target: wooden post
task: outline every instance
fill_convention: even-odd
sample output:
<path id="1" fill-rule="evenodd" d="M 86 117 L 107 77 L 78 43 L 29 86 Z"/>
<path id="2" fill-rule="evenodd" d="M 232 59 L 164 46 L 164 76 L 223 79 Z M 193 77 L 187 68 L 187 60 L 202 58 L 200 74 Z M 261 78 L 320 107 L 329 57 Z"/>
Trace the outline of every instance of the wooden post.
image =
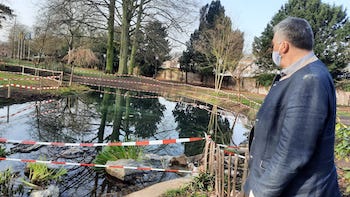
<path id="1" fill-rule="evenodd" d="M 245 152 L 245 158 L 243 172 L 242 182 L 241 186 L 241 190 L 243 191 L 243 187 L 247 177 L 248 171 L 248 167 L 249 153 L 248 148 Z"/>
<path id="2" fill-rule="evenodd" d="M 236 192 L 236 184 L 237 176 L 238 166 L 238 162 L 239 158 L 237 154 L 236 154 L 234 158 L 235 159 L 234 164 L 234 172 L 232 182 L 233 180 L 233 183 L 231 195 L 233 191 L 233 194 L 237 193 Z"/>
<path id="3" fill-rule="evenodd" d="M 225 189 L 225 158 L 224 151 L 220 150 L 218 146 L 218 148 L 221 156 L 219 157 L 221 158 L 220 161 L 219 166 L 221 170 L 220 169 L 221 179 L 221 195 L 219 196 L 224 196 L 225 191 L 224 187 Z"/>
<path id="4" fill-rule="evenodd" d="M 39 78 L 40 87 L 39 85 L 39 89 L 40 88 L 39 90 L 41 95 L 42 91 L 42 78 Z"/>
<path id="5" fill-rule="evenodd" d="M 59 77 L 60 75 L 59 80 L 59 86 L 63 85 L 62 84 L 63 78 L 63 71 L 61 71 Z"/>
<path id="6" fill-rule="evenodd" d="M 71 86 L 73 77 L 74 67 L 72 64 L 70 79 L 69 84 L 69 86 Z"/>
<path id="7" fill-rule="evenodd" d="M 218 168 L 218 163 L 220 162 L 220 157 L 219 159 L 220 155 L 217 153 L 220 151 L 216 151 L 214 154 L 216 155 L 212 158 L 216 158 L 216 162 L 214 159 L 213 161 L 213 172 L 215 175 L 215 192 L 216 196 L 220 196 L 220 184 L 219 186 L 220 180 L 219 182 L 220 177 L 218 171 L 219 171 Z M 215 145 L 214 149 L 217 148 Z M 213 145 L 215 144 L 213 143 L 212 143 Z M 216 163 L 217 165 L 214 165 Z"/>
<path id="8" fill-rule="evenodd" d="M 9 119 L 10 115 L 9 112 L 10 114 L 10 105 L 8 105 L 7 108 L 7 123 L 9 123 Z"/>
<path id="9" fill-rule="evenodd" d="M 7 98 L 10 98 L 11 94 L 11 83 L 9 79 L 8 84 L 8 91 Z"/>
<path id="10" fill-rule="evenodd" d="M 204 156 L 204 165 L 203 163 L 204 167 L 204 172 L 206 173 L 208 170 L 208 152 L 210 141 L 208 140 L 207 139 L 205 143 Z"/>
<path id="11" fill-rule="evenodd" d="M 227 174 L 228 178 L 227 185 L 228 185 L 227 192 L 227 196 L 230 197 L 231 191 L 231 164 L 232 156 L 230 153 L 228 156 L 228 166 L 227 170 L 228 168 L 228 172 Z"/>
<path id="12" fill-rule="evenodd" d="M 214 153 L 215 155 L 215 150 L 214 143 L 211 142 L 210 144 L 210 148 L 209 151 L 210 149 L 209 158 L 209 172 L 212 176 L 214 172 L 214 164 L 215 160 L 214 157 L 215 159 Z"/>

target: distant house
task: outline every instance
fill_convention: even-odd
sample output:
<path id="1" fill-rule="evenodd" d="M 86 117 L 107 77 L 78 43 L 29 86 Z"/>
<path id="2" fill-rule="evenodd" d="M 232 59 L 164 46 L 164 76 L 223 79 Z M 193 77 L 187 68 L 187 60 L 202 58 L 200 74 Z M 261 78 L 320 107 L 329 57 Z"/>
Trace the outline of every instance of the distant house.
<path id="1" fill-rule="evenodd" d="M 174 57 L 176 58 L 173 58 L 170 60 L 163 62 L 163 64 L 161 66 L 162 69 L 169 69 L 174 68 L 178 69 L 180 68 L 179 57 Z"/>

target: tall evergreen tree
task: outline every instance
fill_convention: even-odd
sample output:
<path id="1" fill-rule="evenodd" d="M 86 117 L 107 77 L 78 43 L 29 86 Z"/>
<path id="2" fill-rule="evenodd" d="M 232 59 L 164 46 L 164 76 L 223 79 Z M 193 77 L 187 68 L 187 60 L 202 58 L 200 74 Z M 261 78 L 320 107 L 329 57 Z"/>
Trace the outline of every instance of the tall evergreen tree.
<path id="1" fill-rule="evenodd" d="M 168 34 L 165 26 L 163 26 L 161 22 L 156 20 L 157 21 L 152 21 L 148 23 L 145 27 L 143 41 L 140 45 L 139 51 L 137 56 L 140 67 L 141 74 L 147 76 L 155 76 L 160 68 L 161 63 L 171 58 L 169 57 L 170 49 L 170 44 L 167 38 Z"/>
<path id="2" fill-rule="evenodd" d="M 211 29 L 214 29 L 215 25 L 215 20 L 221 16 L 225 15 L 225 11 L 223 6 L 221 5 L 220 1 L 212 1 L 211 4 L 207 4 L 201 8 L 200 13 L 200 21 L 199 28 L 191 34 L 190 40 L 187 44 L 187 48 L 180 60 L 181 69 L 187 72 L 192 71 L 197 72 L 201 74 L 202 78 L 213 74 L 213 63 L 215 62 L 215 58 L 213 56 L 209 56 L 198 50 L 195 45 L 198 41 L 203 41 L 202 37 L 206 34 L 205 32 Z"/>
<path id="3" fill-rule="evenodd" d="M 0 28 L 2 27 L 1 20 L 6 20 L 6 16 L 13 16 L 13 10 L 9 7 L 1 3 L 0 4 Z"/>
<path id="4" fill-rule="evenodd" d="M 341 69 L 345 67 L 350 60 L 350 52 L 349 48 L 350 34 L 350 22 L 343 7 L 322 3 L 321 0 L 310 0 L 306 1 L 302 0 L 289 0 L 274 16 L 262 33 L 260 37 L 255 37 L 253 44 L 253 53 L 257 58 L 257 63 L 261 66 L 262 70 L 270 70 L 276 68 L 273 65 L 271 57 L 271 43 L 273 36 L 273 26 L 275 25 L 288 16 L 292 16 L 304 18 L 308 20 L 314 31 L 315 43 L 314 52 L 328 67 L 332 74 L 336 74 Z"/>
<path id="5" fill-rule="evenodd" d="M 200 21 L 199 28 L 192 34 L 186 51 L 185 50 L 180 61 L 181 68 L 187 72 L 190 71 L 195 71 L 201 74 L 202 78 L 215 74 L 215 88 L 220 89 L 223 78 L 222 74 L 228 71 L 233 71 L 242 55 L 243 44 L 244 40 L 242 31 L 232 29 L 232 23 L 229 17 L 226 16 L 224 8 L 219 1 L 212 1 L 210 5 L 208 4 L 201 9 L 200 14 Z"/>

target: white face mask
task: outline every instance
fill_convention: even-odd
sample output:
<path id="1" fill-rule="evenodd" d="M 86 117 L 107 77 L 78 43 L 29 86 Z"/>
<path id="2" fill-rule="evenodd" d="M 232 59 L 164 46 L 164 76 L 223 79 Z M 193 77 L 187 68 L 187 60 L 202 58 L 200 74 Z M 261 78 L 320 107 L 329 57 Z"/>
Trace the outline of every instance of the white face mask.
<path id="1" fill-rule="evenodd" d="M 278 51 L 273 51 L 272 54 L 272 59 L 274 63 L 278 66 L 280 66 L 281 61 L 281 57 Z"/>
<path id="2" fill-rule="evenodd" d="M 279 45 L 278 51 L 273 51 L 272 54 L 272 59 L 274 63 L 278 66 L 282 66 L 280 65 L 281 61 L 281 55 L 279 53 L 280 48 L 281 44 L 280 42 Z"/>

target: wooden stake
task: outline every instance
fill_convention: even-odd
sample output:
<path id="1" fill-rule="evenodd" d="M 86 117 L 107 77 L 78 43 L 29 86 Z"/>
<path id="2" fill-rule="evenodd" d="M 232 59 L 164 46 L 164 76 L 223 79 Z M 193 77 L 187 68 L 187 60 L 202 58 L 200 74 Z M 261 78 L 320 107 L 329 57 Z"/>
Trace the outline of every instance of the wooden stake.
<path id="1" fill-rule="evenodd" d="M 249 152 L 247 149 L 245 152 L 245 158 L 244 162 L 243 175 L 241 187 L 242 192 L 243 190 L 243 186 L 247 178 L 248 168 L 248 166 Z"/>

